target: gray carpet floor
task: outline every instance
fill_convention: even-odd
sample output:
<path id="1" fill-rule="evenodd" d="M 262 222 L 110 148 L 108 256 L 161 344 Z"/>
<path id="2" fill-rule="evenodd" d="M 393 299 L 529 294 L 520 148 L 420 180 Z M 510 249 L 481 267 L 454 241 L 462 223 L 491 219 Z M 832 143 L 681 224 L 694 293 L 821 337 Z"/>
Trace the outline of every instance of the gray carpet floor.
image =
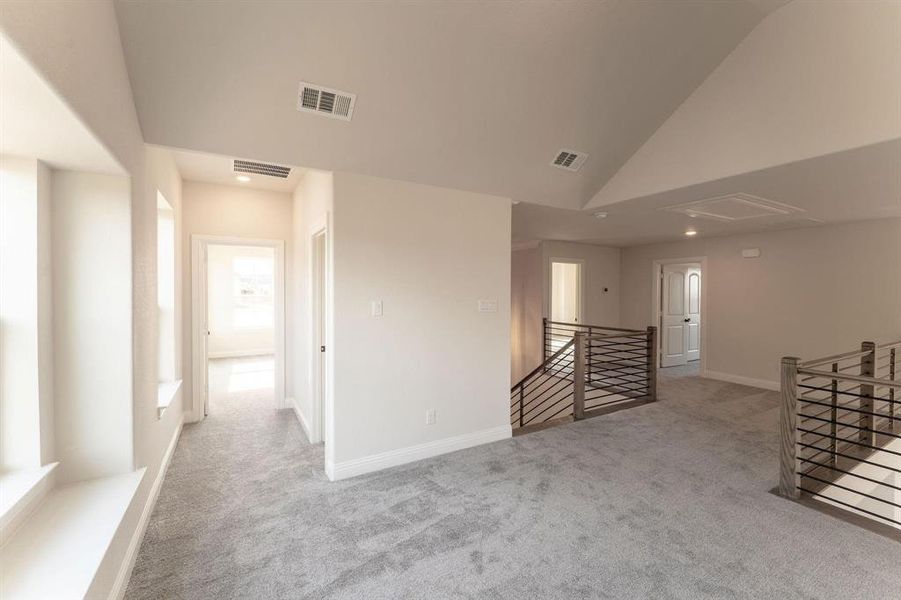
<path id="1" fill-rule="evenodd" d="M 274 410 L 253 391 L 221 397 L 207 421 L 184 429 L 145 538 L 126 595 L 128 599 L 194 598 L 617 598 L 901 598 L 901 544 L 769 493 L 776 481 L 778 395 L 753 388 L 701 379 L 686 369 L 662 370 L 659 402 L 336 483 L 328 482 L 323 472 L 322 448 L 308 445 L 292 412 Z"/>

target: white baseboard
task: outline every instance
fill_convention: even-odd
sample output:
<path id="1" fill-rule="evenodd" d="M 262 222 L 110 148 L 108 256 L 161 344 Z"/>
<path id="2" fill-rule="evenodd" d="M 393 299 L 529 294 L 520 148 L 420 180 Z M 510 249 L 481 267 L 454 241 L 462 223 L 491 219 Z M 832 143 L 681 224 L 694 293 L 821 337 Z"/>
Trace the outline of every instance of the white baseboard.
<path id="1" fill-rule="evenodd" d="M 259 356 L 274 355 L 274 349 L 258 349 L 256 350 L 222 351 L 218 352 L 208 352 L 208 359 L 237 358 Z"/>
<path id="2" fill-rule="evenodd" d="M 779 391 L 780 387 L 779 382 L 761 379 L 750 378 L 742 376 L 708 370 L 700 374 L 701 377 L 727 382 L 775 391 Z"/>
<path id="3" fill-rule="evenodd" d="M 327 461 L 325 467 L 326 474 L 330 480 L 334 481 L 348 478 L 464 449 L 509 438 L 513 435 L 511 426 L 506 425 L 407 447 L 368 456 L 338 463 Z"/>
<path id="4" fill-rule="evenodd" d="M 161 462 L 157 475 L 152 486 L 138 524 L 127 549 L 126 553 L 110 595 L 110 600 L 121 600 L 124 596 L 138 553 L 152 513 L 158 498 L 160 490 L 182 430 L 184 422 L 184 414 L 179 419 L 173 436 Z"/>
<path id="5" fill-rule="evenodd" d="M 292 397 L 286 400 L 287 405 L 292 408 L 308 440 L 312 440 L 310 425 L 306 418 L 301 411 L 296 399 Z"/>

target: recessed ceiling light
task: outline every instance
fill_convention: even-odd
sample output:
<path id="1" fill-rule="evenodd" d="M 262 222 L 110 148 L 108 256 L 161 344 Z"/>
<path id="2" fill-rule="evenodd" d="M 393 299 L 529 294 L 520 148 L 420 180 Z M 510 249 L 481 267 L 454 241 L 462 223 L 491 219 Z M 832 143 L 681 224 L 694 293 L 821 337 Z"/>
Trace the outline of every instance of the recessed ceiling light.
<path id="1" fill-rule="evenodd" d="M 695 230 L 687 230 L 685 233 L 685 235 L 690 237 L 693 236 L 697 235 L 697 231 Z"/>
<path id="2" fill-rule="evenodd" d="M 242 183 L 246 183 L 250 181 L 250 177 L 245 175 L 238 175 L 237 177 L 236 175 L 236 180 Z"/>
<path id="3" fill-rule="evenodd" d="M 593 213 L 593 215 L 596 219 L 603 219 L 607 217 L 609 213 L 601 211 L 600 211 Z"/>

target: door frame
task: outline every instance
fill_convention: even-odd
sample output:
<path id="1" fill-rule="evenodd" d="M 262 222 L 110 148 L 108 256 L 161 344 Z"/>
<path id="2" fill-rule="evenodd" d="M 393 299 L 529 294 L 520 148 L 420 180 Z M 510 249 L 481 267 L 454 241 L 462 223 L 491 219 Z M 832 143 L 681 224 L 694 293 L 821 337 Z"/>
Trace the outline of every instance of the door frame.
<path id="1" fill-rule="evenodd" d="M 689 257 L 654 259 L 652 265 L 651 323 L 657 327 L 658 333 L 658 344 L 655 355 L 656 367 L 660 369 L 663 338 L 662 331 L 660 302 L 662 289 L 661 282 L 661 272 L 664 265 L 692 264 L 700 264 L 701 274 L 701 310 L 700 353 L 699 376 L 706 377 L 707 371 L 707 332 L 709 324 L 709 315 L 707 298 L 708 282 L 707 259 L 706 255 L 696 257 Z"/>
<path id="2" fill-rule="evenodd" d="M 577 258 L 555 257 L 548 257 L 545 267 L 545 317 L 552 321 L 553 275 L 553 263 L 561 263 L 576 264 L 580 265 L 579 274 L 580 274 L 579 291 L 580 324 L 585 324 L 586 320 L 585 299 L 586 280 L 585 267 L 585 260 Z"/>
<path id="3" fill-rule="evenodd" d="M 191 323 L 192 339 L 192 375 L 191 420 L 197 422 L 205 417 L 207 397 L 204 397 L 202 373 L 208 368 L 208 356 L 203 350 L 203 337 L 207 335 L 208 299 L 203 291 L 209 284 L 205 265 L 202 261 L 210 245 L 270 247 L 274 249 L 275 260 L 274 297 L 274 409 L 281 409 L 287 406 L 285 395 L 286 387 L 286 340 L 285 295 L 286 291 L 285 270 L 285 240 L 191 234 L 191 279 L 192 301 Z"/>

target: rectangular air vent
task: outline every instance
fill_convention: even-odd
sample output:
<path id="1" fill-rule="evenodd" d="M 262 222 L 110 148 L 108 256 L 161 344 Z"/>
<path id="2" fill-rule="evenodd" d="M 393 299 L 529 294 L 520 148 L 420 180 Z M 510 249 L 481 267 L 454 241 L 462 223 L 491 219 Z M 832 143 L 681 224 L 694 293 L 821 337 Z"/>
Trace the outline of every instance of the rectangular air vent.
<path id="1" fill-rule="evenodd" d="M 589 158 L 587 154 L 571 150 L 562 149 L 551 163 L 551 165 L 559 168 L 574 172 L 579 170 L 584 163 Z"/>
<path id="2" fill-rule="evenodd" d="M 262 175 L 281 178 L 287 178 L 292 168 L 282 166 L 251 161 L 234 159 L 234 171 L 240 173 L 246 173 Z"/>
<path id="3" fill-rule="evenodd" d="M 328 88 L 305 82 L 301 82 L 298 94 L 297 111 L 313 113 L 347 121 L 351 120 L 355 103 L 356 95 L 338 90 Z"/>
<path id="4" fill-rule="evenodd" d="M 661 210 L 683 214 L 693 217 L 729 222 L 780 216 L 782 217 L 803 212 L 803 209 L 774 201 L 761 198 L 746 193 L 737 193 L 661 208 Z"/>

